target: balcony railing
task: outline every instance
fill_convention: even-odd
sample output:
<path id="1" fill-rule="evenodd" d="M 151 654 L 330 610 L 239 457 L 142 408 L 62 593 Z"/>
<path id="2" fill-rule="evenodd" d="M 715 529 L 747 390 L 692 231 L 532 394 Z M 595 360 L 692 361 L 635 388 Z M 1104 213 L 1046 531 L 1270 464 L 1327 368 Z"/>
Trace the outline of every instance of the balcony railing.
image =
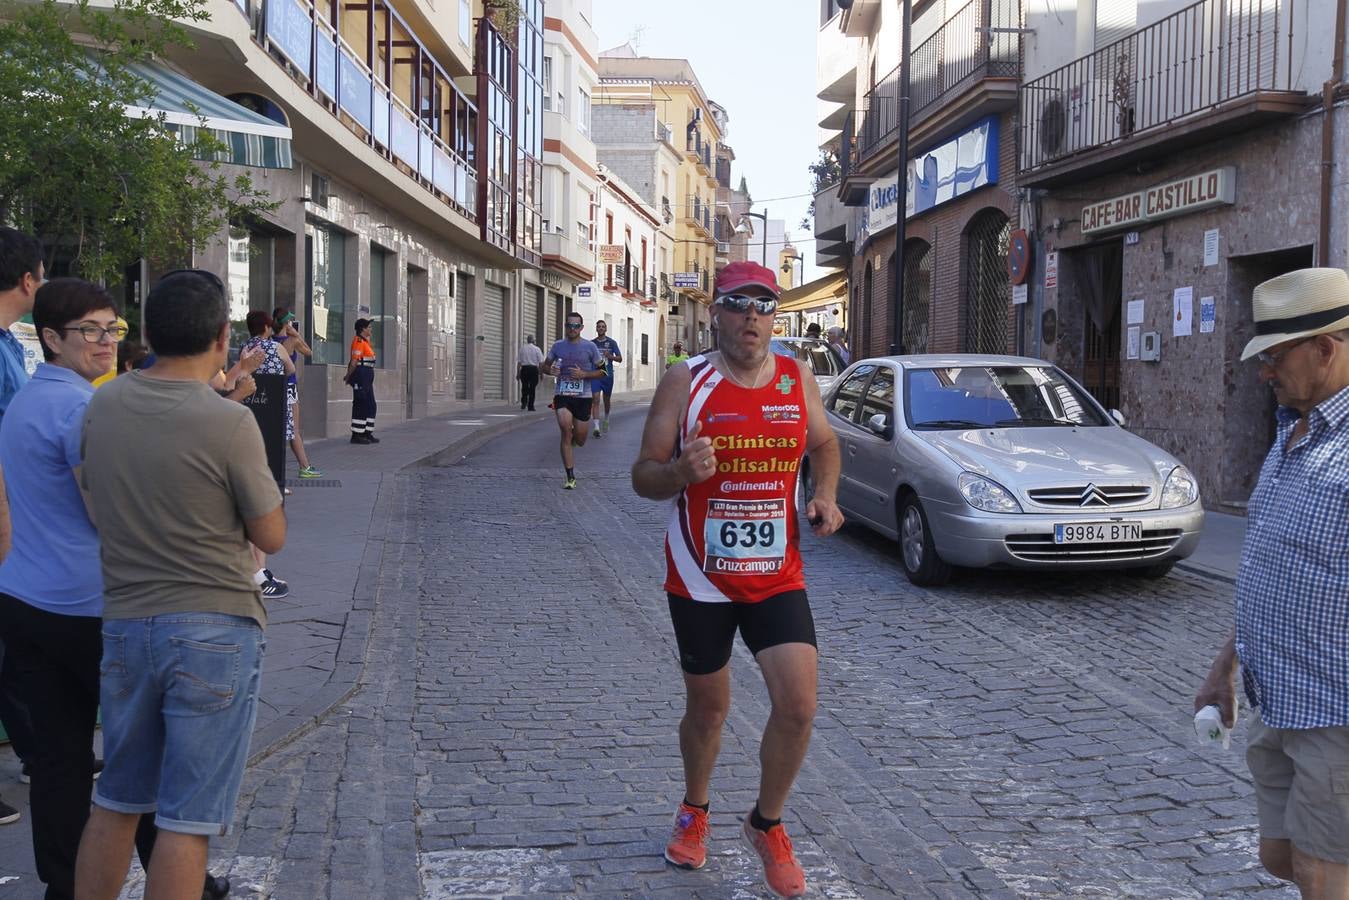
<path id="1" fill-rule="evenodd" d="M 671 204 L 669 198 L 666 196 L 661 196 L 661 206 L 663 219 L 667 223 L 671 222 L 673 218 L 673 214 Z"/>
<path id="2" fill-rule="evenodd" d="M 1117 143 L 1138 135 L 1165 128 L 1183 118 L 1214 109 L 1230 101 L 1262 91 L 1291 91 L 1291 19 L 1281 47 L 1280 32 L 1281 0 L 1203 0 L 1025 85 L 1021 91 L 1022 167 L 1023 172 L 1081 152 Z"/>
<path id="3" fill-rule="evenodd" d="M 594 266 L 593 255 L 588 246 L 588 241 L 583 238 L 572 239 L 560 231 L 544 230 L 541 248 L 543 256 L 563 260 L 582 271 L 593 272 Z"/>
<path id="4" fill-rule="evenodd" d="M 930 37 L 910 53 L 910 120 L 911 126 L 948 96 L 965 89 L 982 79 L 994 77 L 1016 78 L 1019 74 L 1019 34 L 988 29 L 1015 29 L 1021 26 L 1021 5 L 1019 0 L 969 0 Z M 866 94 L 859 137 L 860 158 L 866 158 L 893 137 L 898 125 L 898 100 L 900 88 L 900 67 L 896 68 Z"/>
<path id="5" fill-rule="evenodd" d="M 443 102 L 449 127 L 464 147 L 454 148 L 438 134 L 438 119 L 429 122 L 418 117 L 401 98 L 361 61 L 362 54 L 354 49 L 323 20 L 306 0 L 260 0 L 261 14 L 254 37 L 275 57 L 285 60 L 293 78 L 307 88 L 307 92 L 339 118 L 344 117 L 357 126 L 366 141 L 393 163 L 401 163 L 417 182 L 471 219 L 477 220 L 477 175 L 471 163 L 477 107 L 446 78 L 443 87 L 451 94 Z"/>
<path id="6" fill-rule="evenodd" d="M 666 301 L 671 301 L 674 297 L 674 292 L 667 273 L 662 273 L 659 277 L 659 298 Z"/>
<path id="7" fill-rule="evenodd" d="M 672 129 L 665 123 L 658 121 L 656 123 L 656 134 L 657 138 L 667 144 L 674 146 Z"/>

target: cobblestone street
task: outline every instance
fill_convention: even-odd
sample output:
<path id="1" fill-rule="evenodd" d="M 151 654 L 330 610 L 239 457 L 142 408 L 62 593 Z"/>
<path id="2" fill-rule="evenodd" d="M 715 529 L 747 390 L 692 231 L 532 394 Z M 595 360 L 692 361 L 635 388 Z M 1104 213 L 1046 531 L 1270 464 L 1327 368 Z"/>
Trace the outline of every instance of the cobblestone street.
<path id="1" fill-rule="evenodd" d="M 683 699 L 662 589 L 665 506 L 637 499 L 627 480 L 642 422 L 641 409 L 616 414 L 612 434 L 578 451 L 579 490 L 562 491 L 554 424 L 543 421 L 497 439 L 455 466 L 411 470 L 399 478 L 378 584 L 378 602 L 361 689 L 314 728 L 249 770 L 233 835 L 213 842 L 214 869 L 230 871 L 237 898 L 389 898 L 582 894 L 592 897 L 762 897 L 759 869 L 738 840 L 737 825 L 756 797 L 758 733 L 768 713 L 766 692 L 745 649 L 737 645 L 733 704 L 712 793 L 712 860 L 696 874 L 668 868 L 660 855 L 681 790 L 676 730 Z M 820 707 L 814 741 L 785 818 L 817 897 L 1146 897 L 1295 896 L 1256 868 L 1253 800 L 1241 750 L 1202 750 L 1193 744 L 1191 695 L 1231 622 L 1230 585 L 1180 573 L 1158 583 L 1110 575 L 1066 577 L 965 573 L 941 591 L 915 590 L 905 580 L 891 544 L 852 526 L 825 542 L 806 534 L 802 541 L 821 647 Z"/>

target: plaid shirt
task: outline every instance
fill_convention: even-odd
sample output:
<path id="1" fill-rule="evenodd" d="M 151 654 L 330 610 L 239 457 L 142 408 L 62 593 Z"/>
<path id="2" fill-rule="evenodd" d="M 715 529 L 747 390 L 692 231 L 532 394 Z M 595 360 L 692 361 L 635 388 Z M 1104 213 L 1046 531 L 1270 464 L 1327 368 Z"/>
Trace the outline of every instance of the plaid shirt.
<path id="1" fill-rule="evenodd" d="M 1277 437 L 1265 461 L 1249 504 L 1247 530 L 1236 588 L 1236 647 L 1242 666 L 1244 688 L 1252 704 L 1260 706 L 1263 722 L 1273 728 L 1298 729 L 1349 725 L 1349 394 L 1349 392 L 1347 387 L 1310 411 L 1307 431 L 1292 448 L 1284 449 L 1299 415 L 1294 409 L 1279 408 Z"/>

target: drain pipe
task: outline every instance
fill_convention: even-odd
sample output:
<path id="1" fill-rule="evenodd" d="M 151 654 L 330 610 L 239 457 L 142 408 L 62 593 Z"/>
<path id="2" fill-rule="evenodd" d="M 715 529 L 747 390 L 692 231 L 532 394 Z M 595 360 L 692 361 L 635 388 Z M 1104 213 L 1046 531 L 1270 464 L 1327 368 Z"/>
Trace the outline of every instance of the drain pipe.
<path id="1" fill-rule="evenodd" d="M 1320 192 L 1320 215 L 1316 265 L 1324 267 L 1331 265 L 1329 261 L 1334 157 L 1334 134 L 1336 91 L 1344 81 L 1344 67 L 1346 14 L 1346 5 L 1349 0 L 1336 0 L 1335 38 L 1332 77 L 1323 86 L 1323 123 Z"/>

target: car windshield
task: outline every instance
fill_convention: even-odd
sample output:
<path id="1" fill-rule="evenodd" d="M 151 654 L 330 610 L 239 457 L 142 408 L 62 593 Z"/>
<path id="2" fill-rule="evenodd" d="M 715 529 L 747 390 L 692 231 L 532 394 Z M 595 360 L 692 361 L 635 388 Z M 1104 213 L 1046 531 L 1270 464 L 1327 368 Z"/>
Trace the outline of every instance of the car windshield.
<path id="1" fill-rule="evenodd" d="M 910 427 L 919 430 L 949 430 L 994 427 L 1039 427 L 1104 426 L 1109 423 L 1092 400 L 1054 368 L 1047 366 L 969 366 L 910 369 L 905 374 L 905 396 L 906 416 Z"/>
<path id="2" fill-rule="evenodd" d="M 837 358 L 829 347 L 828 343 L 822 340 L 809 339 L 788 341 L 775 340 L 770 344 L 773 352 L 781 355 L 795 358 L 807 362 L 815 376 L 835 376 L 842 370 Z"/>

